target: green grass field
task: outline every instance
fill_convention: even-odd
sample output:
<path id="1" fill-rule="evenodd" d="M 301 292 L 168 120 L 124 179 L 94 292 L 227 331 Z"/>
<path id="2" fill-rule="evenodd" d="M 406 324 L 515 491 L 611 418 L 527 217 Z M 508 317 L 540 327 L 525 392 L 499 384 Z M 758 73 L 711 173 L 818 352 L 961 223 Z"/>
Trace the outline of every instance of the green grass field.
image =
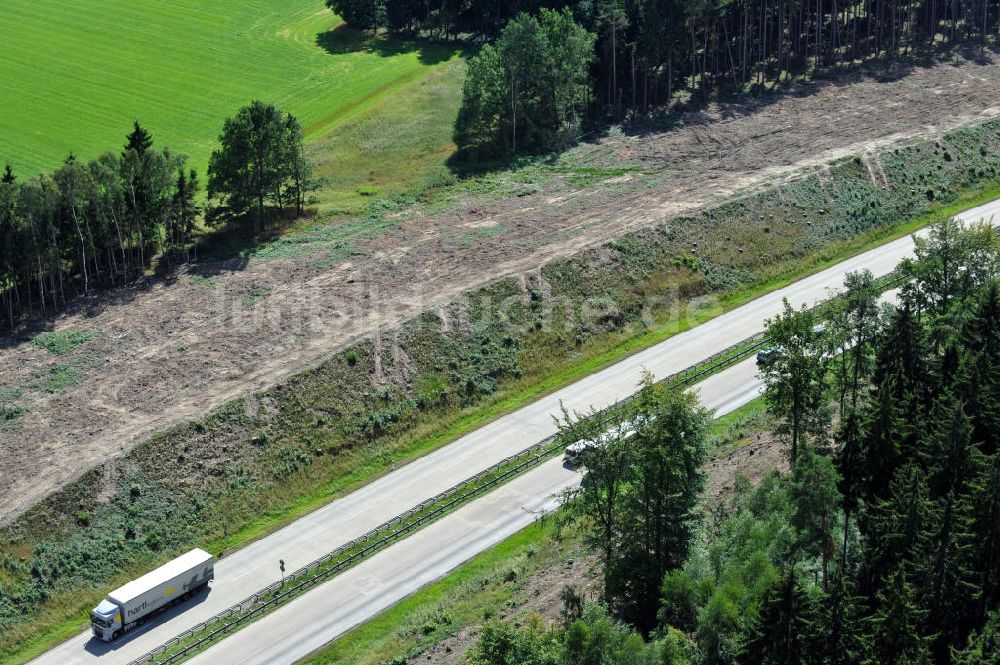
<path id="1" fill-rule="evenodd" d="M 417 94 L 424 77 L 441 65 L 454 70 L 458 52 L 447 47 L 367 38 L 338 26 L 340 20 L 324 7 L 323 0 L 238 0 L 137 2 L 133 0 L 4 0 L 0 38 L 0 162 L 10 162 L 22 177 L 55 167 L 71 151 L 85 159 L 119 147 L 134 118 L 151 130 L 158 144 L 190 155 L 193 166 L 203 170 L 225 117 L 255 97 L 272 103 L 299 116 L 310 142 L 319 140 L 336 150 L 332 136 L 339 127 L 358 123 L 366 114 L 381 113 Z M 451 117 L 433 131 L 422 127 L 415 148 L 437 156 L 449 150 Z M 364 164 L 340 162 L 336 166 L 350 166 L 370 175 Z M 321 173 L 329 173 L 322 154 L 317 155 Z M 363 183 L 352 181 L 335 185 L 356 188 Z"/>

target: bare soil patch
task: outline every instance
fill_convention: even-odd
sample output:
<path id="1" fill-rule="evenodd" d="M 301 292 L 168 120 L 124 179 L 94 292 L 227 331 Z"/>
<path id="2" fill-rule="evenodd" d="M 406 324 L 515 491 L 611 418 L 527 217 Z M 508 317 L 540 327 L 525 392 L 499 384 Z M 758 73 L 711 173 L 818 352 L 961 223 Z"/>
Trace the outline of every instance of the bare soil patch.
<path id="1" fill-rule="evenodd" d="M 355 234 L 346 246 L 321 233 L 303 236 L 292 251 L 263 254 L 256 258 L 200 264 L 172 280 L 81 301 L 50 328 L 94 332 L 96 337 L 66 356 L 55 356 L 23 339 L 0 340 L 0 389 L 17 391 L 19 404 L 30 410 L 11 424 L 0 425 L 0 521 L 7 521 L 51 491 L 154 431 L 206 413 L 238 395 L 267 387 L 320 361 L 359 338 L 381 335 L 421 312 L 437 309 L 464 291 L 505 276 L 536 270 L 547 261 L 571 255 L 624 233 L 735 196 L 749 188 L 786 179 L 844 154 L 867 154 L 873 178 L 878 177 L 877 151 L 891 144 L 935 135 L 1000 114 L 1000 63 L 993 56 L 897 72 L 893 77 L 858 74 L 803 86 L 795 91 L 687 115 L 679 129 L 639 136 L 613 134 L 575 148 L 558 160 L 560 168 L 488 179 L 497 186 L 457 188 L 451 200 L 409 210 L 375 232 Z M 604 175 L 586 177 L 587 168 Z"/>
<path id="2" fill-rule="evenodd" d="M 730 451 L 713 458 L 706 466 L 707 483 L 705 498 L 711 505 L 731 498 L 735 492 L 735 480 L 737 476 L 744 476 L 754 485 L 760 482 L 767 473 L 776 470 L 781 473 L 787 472 L 789 467 L 784 447 L 772 431 L 760 431 L 753 433 L 747 442 Z"/>

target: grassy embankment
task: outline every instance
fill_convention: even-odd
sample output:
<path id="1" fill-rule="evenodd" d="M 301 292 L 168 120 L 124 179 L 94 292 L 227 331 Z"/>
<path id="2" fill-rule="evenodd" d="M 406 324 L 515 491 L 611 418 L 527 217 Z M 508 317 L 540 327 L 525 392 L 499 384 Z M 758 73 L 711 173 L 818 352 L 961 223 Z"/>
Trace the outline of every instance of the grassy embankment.
<path id="1" fill-rule="evenodd" d="M 0 108 L 0 164 L 9 160 L 20 177 L 55 168 L 71 152 L 86 160 L 106 150 L 117 151 L 136 118 L 151 131 L 157 144 L 187 155 L 202 175 L 225 118 L 252 99 L 262 99 L 296 115 L 302 124 L 320 176 L 327 179 L 319 195 L 321 210 L 354 211 L 375 191 L 393 191 L 410 185 L 429 167 L 442 162 L 453 149 L 449 136 L 460 93 L 463 66 L 456 47 L 365 37 L 343 27 L 321 0 L 289 0 L 285 2 L 218 0 L 209 9 L 196 0 L 156 3 L 109 0 L 67 4 L 53 0 L 7 0 L 0 27 Z"/>
<path id="2" fill-rule="evenodd" d="M 823 173 L 658 228 L 633 233 L 601 249 L 546 266 L 542 273 L 551 295 L 573 302 L 606 295 L 619 304 L 615 315 L 594 320 L 563 312 L 551 327 L 541 325 L 542 284 L 531 284 L 526 294 L 517 280 L 503 280 L 471 295 L 470 319 L 481 319 L 484 294 L 497 304 L 510 295 L 524 296 L 512 330 L 490 325 L 473 332 L 446 326 L 433 314 L 402 327 L 395 340 L 409 361 L 398 367 L 389 348 L 380 360 L 388 382 L 372 387 L 376 348 L 367 341 L 337 355 L 328 362 L 250 400 L 239 400 L 198 422 L 174 428 L 138 445 L 112 473 L 117 489 L 110 501 L 99 500 L 106 480 L 100 468 L 39 505 L 2 534 L 3 582 L 15 611 L 33 593 L 49 596 L 44 613 L 29 623 L 8 624 L 0 644 L 8 660 L 20 660 L 76 630 L 102 590 L 195 542 L 217 550 L 241 545 L 380 474 L 550 390 L 801 275 L 998 194 L 1000 124 L 955 133 L 939 144 L 925 144 L 882 156 L 891 187 L 875 186 L 861 162 L 842 160 Z M 640 320 L 645 300 L 676 287 L 682 300 L 706 294 L 718 295 L 717 307 L 674 314 L 670 306 L 657 312 L 649 327 Z M 703 249 L 695 259 L 686 252 L 693 240 Z M 460 321 L 458 304 L 448 316 Z"/>

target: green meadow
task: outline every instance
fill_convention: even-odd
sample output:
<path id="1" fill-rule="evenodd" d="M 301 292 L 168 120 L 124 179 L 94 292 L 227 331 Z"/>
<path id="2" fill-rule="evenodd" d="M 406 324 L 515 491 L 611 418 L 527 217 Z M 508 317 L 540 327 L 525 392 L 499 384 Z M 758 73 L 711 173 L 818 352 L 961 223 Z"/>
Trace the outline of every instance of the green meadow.
<path id="1" fill-rule="evenodd" d="M 402 186 L 450 153 L 451 124 L 460 94 L 463 62 L 456 48 L 367 37 L 346 29 L 321 0 L 159 0 L 4 0 L 0 34 L 0 163 L 9 162 L 22 177 L 55 167 L 71 152 L 88 159 L 105 150 L 118 150 L 133 120 L 138 119 L 153 133 L 156 143 L 190 155 L 192 165 L 203 171 L 224 119 L 254 97 L 294 113 L 302 122 L 318 171 L 329 183 L 320 197 L 327 206 L 350 209 L 361 195 Z M 391 137 L 395 155 L 377 148 Z M 374 143 L 376 149 L 365 149 L 364 140 Z M 414 109 L 422 123 L 405 111 Z"/>

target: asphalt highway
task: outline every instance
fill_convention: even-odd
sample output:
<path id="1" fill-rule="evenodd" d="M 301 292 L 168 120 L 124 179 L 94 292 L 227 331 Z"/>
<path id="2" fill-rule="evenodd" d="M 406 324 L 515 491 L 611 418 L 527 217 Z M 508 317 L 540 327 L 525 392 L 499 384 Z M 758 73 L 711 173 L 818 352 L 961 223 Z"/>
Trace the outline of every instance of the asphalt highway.
<path id="1" fill-rule="evenodd" d="M 300 519 L 286 527 L 218 561 L 211 591 L 157 617 L 154 621 L 111 644 L 92 639 L 88 630 L 31 662 L 58 665 L 81 663 L 126 663 L 279 578 L 278 560 L 283 559 L 290 572 L 502 459 L 520 451 L 555 431 L 554 415 L 560 413 L 560 402 L 572 411 L 602 408 L 634 392 L 644 369 L 659 379 L 684 369 L 764 328 L 765 321 L 781 311 L 783 297 L 796 306 L 823 301 L 841 288 L 845 273 L 867 268 L 877 275 L 891 271 L 902 258 L 912 255 L 913 240 L 907 236 L 840 263 L 730 311 L 582 379 L 466 435 L 455 442 L 398 469 Z M 554 462 L 537 469 L 407 539 L 240 632 L 238 638 L 223 641 L 198 658 L 201 663 L 212 657 L 216 663 L 293 662 L 291 656 L 274 659 L 277 652 L 262 643 L 286 633 L 290 636 L 282 644 L 301 656 L 399 599 L 530 522 L 535 512 L 553 509 L 552 493 L 579 480 L 576 474 Z M 759 394 L 752 360 L 707 379 L 699 386 L 704 403 L 724 414 Z M 960 215 L 963 221 L 1000 217 L 1000 200 Z M 317 598 L 332 598 L 317 620 L 306 619 Z M 241 649 L 270 654 L 270 659 L 239 655 Z M 418 550 L 423 556 L 417 560 L 405 558 Z"/>
<path id="2" fill-rule="evenodd" d="M 217 665 L 221 663 L 238 663 L 246 665 L 270 665 L 295 662 L 357 625 L 371 618 L 427 584 L 443 576 L 469 559 L 522 529 L 540 516 L 556 509 L 561 491 L 578 485 L 581 477 L 578 471 L 565 465 L 559 456 L 398 543 L 242 630 L 238 637 L 221 642 L 189 661 L 193 665 Z M 722 415 L 758 397 L 762 386 L 757 378 L 755 360 L 752 358 L 706 380 L 698 388 L 702 404 Z"/>

